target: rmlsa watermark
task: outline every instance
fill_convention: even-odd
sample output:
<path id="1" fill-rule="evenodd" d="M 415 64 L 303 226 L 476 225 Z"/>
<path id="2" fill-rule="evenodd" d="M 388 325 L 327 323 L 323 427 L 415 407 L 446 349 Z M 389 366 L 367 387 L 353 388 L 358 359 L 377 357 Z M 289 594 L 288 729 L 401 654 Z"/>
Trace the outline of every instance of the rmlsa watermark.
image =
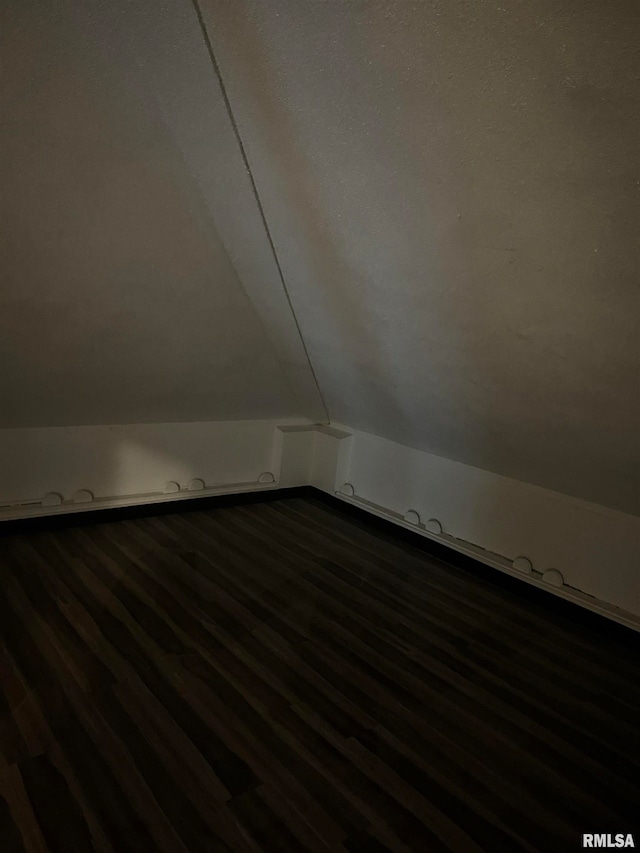
<path id="1" fill-rule="evenodd" d="M 583 848 L 620 848 L 627 847 L 634 848 L 635 846 L 633 835 L 631 833 L 625 834 L 619 833 L 614 835 L 608 834 L 583 834 Z"/>

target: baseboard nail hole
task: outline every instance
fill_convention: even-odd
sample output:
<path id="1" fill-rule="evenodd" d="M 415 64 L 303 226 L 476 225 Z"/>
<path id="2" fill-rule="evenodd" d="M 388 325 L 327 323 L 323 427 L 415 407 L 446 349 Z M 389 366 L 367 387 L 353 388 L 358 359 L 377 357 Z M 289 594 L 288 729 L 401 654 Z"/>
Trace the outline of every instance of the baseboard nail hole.
<path id="1" fill-rule="evenodd" d="M 420 516 L 418 512 L 414 510 L 410 509 L 405 513 L 404 517 L 404 521 L 408 523 L 416 526 L 420 524 Z"/>
<path id="2" fill-rule="evenodd" d="M 523 573 L 528 574 L 532 572 L 533 567 L 531 562 L 528 558 L 523 556 L 519 556 L 514 559 L 512 563 L 512 567 L 517 570 Z"/>
<path id="3" fill-rule="evenodd" d="M 558 587 L 562 587 L 564 584 L 564 580 L 562 574 L 558 570 L 554 569 L 550 569 L 545 571 L 542 578 L 544 582 L 552 586 Z"/>
<path id="4" fill-rule="evenodd" d="M 439 520 L 433 518 L 428 520 L 425 524 L 425 530 L 433 534 L 438 535 L 442 534 L 443 530 L 442 525 Z"/>

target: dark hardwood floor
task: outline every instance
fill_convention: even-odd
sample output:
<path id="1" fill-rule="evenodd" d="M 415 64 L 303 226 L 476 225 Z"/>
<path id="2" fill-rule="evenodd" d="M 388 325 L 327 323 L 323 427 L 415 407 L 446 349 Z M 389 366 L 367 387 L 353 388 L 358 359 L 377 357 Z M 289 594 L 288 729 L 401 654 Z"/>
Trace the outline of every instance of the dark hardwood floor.
<path id="1" fill-rule="evenodd" d="M 640 666 L 635 635 L 583 623 L 546 596 L 528 598 L 523 584 L 505 585 L 433 558 L 405 541 L 309 496 L 0 536 L 0 851 L 89 851 L 340 850 L 363 851 L 565 851 L 582 849 L 582 832 L 638 832 L 640 805 Z"/>

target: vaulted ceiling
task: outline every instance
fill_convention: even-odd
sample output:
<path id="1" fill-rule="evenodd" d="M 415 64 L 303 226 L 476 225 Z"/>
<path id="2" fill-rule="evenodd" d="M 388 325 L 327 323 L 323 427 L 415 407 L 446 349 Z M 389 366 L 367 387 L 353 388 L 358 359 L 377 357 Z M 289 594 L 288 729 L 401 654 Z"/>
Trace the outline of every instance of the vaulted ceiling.
<path id="1" fill-rule="evenodd" d="M 621 509 L 638 509 L 640 399 L 638 327 L 640 58 L 636 47 L 640 10 L 635 0 L 531 0 L 527 2 L 440 0 L 201 0 L 202 22 L 191 0 L 21 2 L 8 3 L 2 33 L 3 79 L 1 185 L 0 426 L 17 426 L 280 417 L 326 418 L 441 455 Z M 236 128 L 211 61 L 201 22 L 219 67 Z"/>
<path id="2" fill-rule="evenodd" d="M 12 3 L 1 30 L 3 132 L 0 157 L 1 215 L 0 418 L 3 426 L 183 421 L 323 415 L 309 366 L 284 294 L 236 140 L 192 5 L 185 0 L 160 4 L 77 0 Z M 262 291 L 272 278 L 274 294 L 265 307 Z"/>

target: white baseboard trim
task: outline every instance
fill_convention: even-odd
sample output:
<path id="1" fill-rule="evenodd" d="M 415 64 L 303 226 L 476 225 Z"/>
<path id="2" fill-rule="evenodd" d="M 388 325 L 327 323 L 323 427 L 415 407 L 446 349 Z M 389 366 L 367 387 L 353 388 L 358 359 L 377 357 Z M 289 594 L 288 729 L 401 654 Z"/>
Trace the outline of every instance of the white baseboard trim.
<path id="1" fill-rule="evenodd" d="M 0 522 L 51 516 L 310 485 L 517 578 L 634 629 L 640 630 L 639 520 L 625 514 L 400 445 L 345 426 L 286 421 L 232 421 L 188 424 L 148 424 L 13 430 L 0 430 Z"/>
<path id="2" fill-rule="evenodd" d="M 513 561 L 445 533 L 435 534 L 426 530 L 423 524 L 416 524 L 405 521 L 402 515 L 365 499 L 335 491 L 335 497 L 346 503 L 360 508 L 380 518 L 411 531 L 460 553 L 473 558 L 486 565 L 499 570 L 511 576 L 610 619 L 636 631 L 640 632 L 640 617 L 567 586 L 553 587 L 544 581 L 542 573 L 532 570 L 528 575 L 513 567 Z"/>
<path id="3" fill-rule="evenodd" d="M 164 502 L 277 488 L 280 481 L 281 453 L 276 441 L 278 421 L 228 421 L 230 422 L 114 425 L 0 430 L 0 519 L 18 519 Z"/>
<path id="4" fill-rule="evenodd" d="M 0 507 L 0 526 L 2 520 L 12 520 L 53 516 L 99 510 L 188 500 L 206 497 L 256 492 L 271 491 L 279 488 L 278 482 L 264 483 L 257 481 L 242 483 L 224 484 L 213 486 L 207 486 L 198 490 L 181 489 L 172 493 L 155 492 L 109 497 L 96 497 L 91 502 L 81 503 L 65 501 L 58 505 L 44 505 L 40 502 L 25 502 L 17 505 Z"/>

